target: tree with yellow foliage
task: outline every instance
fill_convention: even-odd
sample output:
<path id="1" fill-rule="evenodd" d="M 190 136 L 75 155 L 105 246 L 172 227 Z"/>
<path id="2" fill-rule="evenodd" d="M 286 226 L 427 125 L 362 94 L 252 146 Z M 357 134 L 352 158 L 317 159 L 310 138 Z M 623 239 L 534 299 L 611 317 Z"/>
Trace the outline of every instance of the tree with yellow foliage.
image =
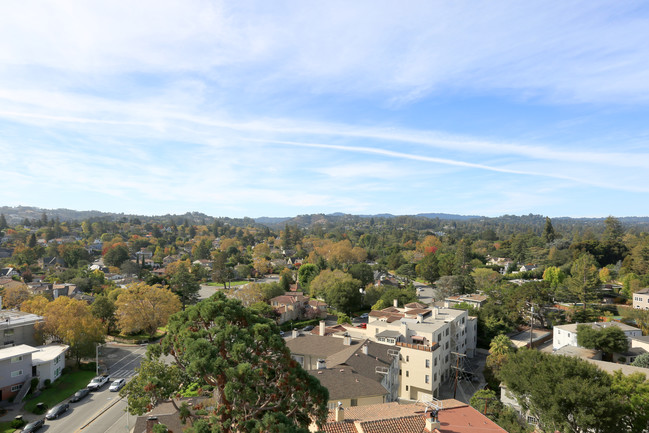
<path id="1" fill-rule="evenodd" d="M 10 284 L 5 287 L 0 286 L 2 289 L 0 292 L 2 295 L 2 308 L 15 308 L 19 307 L 22 303 L 30 298 L 31 294 L 27 286 L 23 283 L 12 281 L 12 284 Z"/>
<path id="2" fill-rule="evenodd" d="M 89 305 L 85 302 L 77 300 L 65 296 L 61 296 L 44 306 L 43 313 L 44 322 L 37 324 L 37 331 L 42 337 L 44 341 L 52 341 L 70 345 L 69 355 L 76 359 L 78 365 L 82 357 L 94 354 L 96 343 L 104 342 L 105 334 L 105 328 L 101 321 L 92 315 Z"/>
<path id="3" fill-rule="evenodd" d="M 34 297 L 23 302 L 20 307 L 21 311 L 42 316 L 44 313 L 47 306 L 51 301 L 42 295 L 38 295 Z"/>
<path id="4" fill-rule="evenodd" d="M 117 308 L 116 315 L 119 329 L 126 334 L 134 334 L 142 331 L 153 336 L 159 327 L 165 325 L 171 315 L 181 310 L 181 302 L 177 295 L 166 287 L 158 284 L 150 286 L 145 283 L 130 284 L 117 298 L 116 303 Z"/>

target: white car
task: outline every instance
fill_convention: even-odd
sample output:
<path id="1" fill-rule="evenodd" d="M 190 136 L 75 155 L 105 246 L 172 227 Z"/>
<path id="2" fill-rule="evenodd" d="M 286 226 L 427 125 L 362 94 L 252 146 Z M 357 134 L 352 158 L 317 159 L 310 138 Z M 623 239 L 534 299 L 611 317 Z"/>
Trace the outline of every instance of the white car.
<path id="1" fill-rule="evenodd" d="M 369 317 L 368 313 L 364 313 L 359 316 L 361 319 L 365 319 Z"/>
<path id="2" fill-rule="evenodd" d="M 106 375 L 101 375 L 103 376 L 98 376 L 92 379 L 90 383 L 86 386 L 92 391 L 97 391 L 110 380 L 110 377 Z"/>
<path id="3" fill-rule="evenodd" d="M 126 379 L 123 378 L 113 381 L 109 388 L 109 391 L 116 392 L 120 390 L 126 383 Z"/>

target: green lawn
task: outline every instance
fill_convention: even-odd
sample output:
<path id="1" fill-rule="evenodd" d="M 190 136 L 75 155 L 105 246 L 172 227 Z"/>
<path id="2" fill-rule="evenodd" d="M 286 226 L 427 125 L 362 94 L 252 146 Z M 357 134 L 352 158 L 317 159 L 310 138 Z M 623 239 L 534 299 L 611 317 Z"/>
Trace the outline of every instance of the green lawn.
<path id="1" fill-rule="evenodd" d="M 10 426 L 11 422 L 12 421 L 7 421 L 9 422 L 0 422 L 0 433 L 13 433 L 17 430 Z"/>
<path id="2" fill-rule="evenodd" d="M 235 286 L 247 284 L 251 281 L 243 280 L 239 280 L 241 281 L 233 281 L 227 284 L 230 286 Z M 212 286 L 218 286 L 223 287 L 223 285 L 222 283 L 210 282 L 205 285 Z"/>
<path id="3" fill-rule="evenodd" d="M 42 391 L 41 394 L 35 397 L 31 396 L 26 402 L 25 407 L 25 411 L 32 412 L 38 402 L 43 402 L 50 408 L 71 396 L 80 389 L 85 387 L 95 375 L 95 371 L 74 371 L 65 374 L 51 384 L 50 388 Z M 0 433 L 4 433 L 1 429 Z"/>

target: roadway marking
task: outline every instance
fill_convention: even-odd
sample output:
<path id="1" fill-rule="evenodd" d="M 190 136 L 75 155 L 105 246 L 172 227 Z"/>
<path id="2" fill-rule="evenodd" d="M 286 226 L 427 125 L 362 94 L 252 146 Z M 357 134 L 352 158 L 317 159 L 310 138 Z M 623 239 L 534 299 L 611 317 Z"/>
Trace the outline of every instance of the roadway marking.
<path id="1" fill-rule="evenodd" d="M 81 427 L 74 432 L 76 433 L 80 432 L 87 427 L 98 418 L 115 405 L 121 401 L 124 398 L 120 397 L 113 401 L 109 404 L 102 408 L 94 415 Z"/>

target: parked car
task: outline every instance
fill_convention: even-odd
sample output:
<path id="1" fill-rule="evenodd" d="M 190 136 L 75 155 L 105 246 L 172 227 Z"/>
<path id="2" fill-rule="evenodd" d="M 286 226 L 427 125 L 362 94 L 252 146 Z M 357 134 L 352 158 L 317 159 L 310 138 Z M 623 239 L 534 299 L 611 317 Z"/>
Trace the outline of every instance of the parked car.
<path id="1" fill-rule="evenodd" d="M 22 433 L 30 433 L 34 432 L 38 430 L 43 426 L 45 421 L 44 419 L 40 419 L 40 420 L 35 421 L 26 425 L 21 432 Z"/>
<path id="2" fill-rule="evenodd" d="M 92 379 L 90 383 L 86 386 L 92 391 L 95 391 L 100 389 L 102 387 L 109 382 L 110 378 L 108 375 L 101 375 L 103 376 L 98 376 Z"/>
<path id="3" fill-rule="evenodd" d="M 309 325 L 305 326 L 302 330 L 302 331 L 307 332 L 308 332 L 314 329 L 314 326 L 312 325 Z"/>
<path id="4" fill-rule="evenodd" d="M 359 328 L 365 329 L 367 328 L 367 324 L 366 323 L 362 323 L 356 326 Z"/>
<path id="5" fill-rule="evenodd" d="M 83 388 L 75 393 L 70 400 L 70 402 L 77 402 L 84 398 L 85 397 L 90 393 L 90 389 L 87 388 Z"/>
<path id="6" fill-rule="evenodd" d="M 122 379 L 117 379 L 113 381 L 109 388 L 109 391 L 114 392 L 116 392 L 120 390 L 126 383 L 126 379 L 124 378 L 120 378 Z"/>
<path id="7" fill-rule="evenodd" d="M 67 403 L 60 403 L 49 410 L 45 416 L 46 419 L 50 420 L 58 418 L 58 417 L 69 410 L 69 404 Z"/>
<path id="8" fill-rule="evenodd" d="M 368 313 L 364 313 L 359 316 L 362 319 L 366 319 L 370 316 L 369 315 Z"/>

